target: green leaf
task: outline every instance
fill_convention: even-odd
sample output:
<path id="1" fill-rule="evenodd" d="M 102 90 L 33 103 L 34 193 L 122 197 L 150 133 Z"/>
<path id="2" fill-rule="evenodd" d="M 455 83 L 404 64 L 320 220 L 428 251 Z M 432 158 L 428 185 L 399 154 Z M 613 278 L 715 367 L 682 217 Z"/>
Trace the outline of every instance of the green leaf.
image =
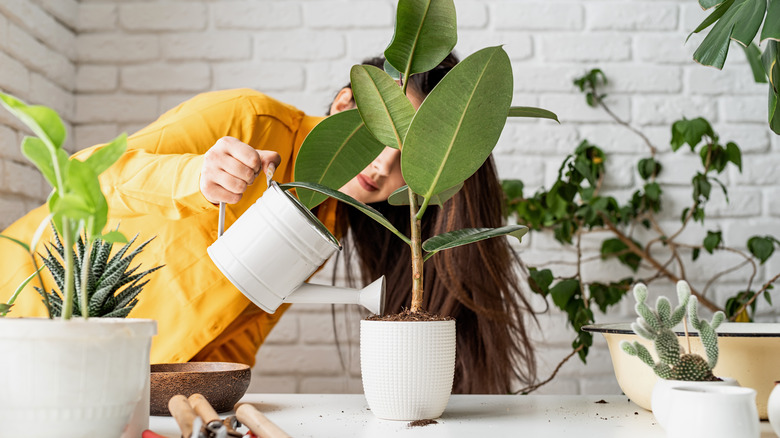
<path id="1" fill-rule="evenodd" d="M 44 106 L 35 105 L 29 106 L 20 100 L 10 95 L 6 94 L 0 92 L 0 103 L 16 117 L 31 129 L 35 134 L 54 148 L 60 148 L 64 142 L 66 137 L 66 133 L 64 125 L 58 114 L 53 110 Z"/>
<path id="2" fill-rule="evenodd" d="M 556 114 L 550 111 L 541 108 L 518 106 L 513 106 L 509 108 L 508 116 L 511 117 L 543 118 L 550 119 L 560 123 Z"/>
<path id="3" fill-rule="evenodd" d="M 700 5 L 704 10 L 709 9 L 723 3 L 724 0 L 699 0 Z"/>
<path id="4" fill-rule="evenodd" d="M 369 165 L 385 147 L 366 128 L 357 110 L 352 109 L 335 114 L 323 120 L 308 134 L 301 147 L 295 162 L 294 179 L 298 181 L 315 183 L 335 189 L 339 189 Z M 310 210 L 327 198 L 318 193 L 309 191 L 299 194 L 300 201 Z"/>
<path id="5" fill-rule="evenodd" d="M 697 260 L 700 254 L 700 248 L 694 248 L 692 252 L 692 260 L 695 261 Z"/>
<path id="6" fill-rule="evenodd" d="M 30 247 L 29 245 L 15 238 L 2 234 L 0 234 L 0 238 L 9 240 L 10 241 L 15 243 L 21 247 L 27 252 L 31 252 Z"/>
<path id="7" fill-rule="evenodd" d="M 715 136 L 712 127 L 706 119 L 700 117 L 695 119 L 689 120 L 684 118 L 675 122 L 672 126 L 672 135 L 671 144 L 672 150 L 676 152 L 681 146 L 687 143 L 693 152 L 696 145 L 700 143 L 705 135 L 711 138 Z"/>
<path id="8" fill-rule="evenodd" d="M 715 67 L 721 70 L 727 57 L 729 44 L 732 39 L 746 46 L 751 43 L 758 31 L 763 20 L 766 9 L 766 0 L 736 0 L 722 16 L 695 52 L 694 59 L 701 64 Z"/>
<path id="9" fill-rule="evenodd" d="M 58 184 L 50 150 L 42 140 L 36 137 L 24 137 L 21 147 L 22 154 L 37 167 L 49 184 L 53 187 L 57 187 Z M 68 162 L 68 156 L 64 149 L 56 149 L 57 159 L 61 175 L 63 175 L 67 172 Z"/>
<path id="10" fill-rule="evenodd" d="M 652 201 L 658 201 L 660 197 L 661 193 L 661 189 L 659 183 L 649 183 L 644 185 L 645 195 Z"/>
<path id="11" fill-rule="evenodd" d="M 760 38 L 761 43 L 768 39 L 776 41 L 780 40 L 780 1 L 776 0 L 769 0 L 766 16 Z"/>
<path id="12" fill-rule="evenodd" d="M 401 73 L 396 69 L 386 60 L 384 61 L 383 67 L 384 71 L 394 80 L 396 81 L 400 81 L 401 79 Z"/>
<path id="13" fill-rule="evenodd" d="M 760 237 L 758 236 L 753 236 L 748 240 L 747 245 L 749 252 L 759 259 L 761 264 L 765 263 L 770 258 L 774 251 L 774 243 L 771 236 Z"/>
<path id="14" fill-rule="evenodd" d="M 534 292 L 546 296 L 549 292 L 549 288 L 554 278 L 551 270 L 547 269 L 539 270 L 536 268 L 529 268 L 529 285 Z"/>
<path id="15" fill-rule="evenodd" d="M 761 54 L 760 50 L 756 44 L 752 43 L 750 45 L 743 47 L 747 60 L 749 64 L 756 83 L 769 83 L 761 61 Z"/>
<path id="16" fill-rule="evenodd" d="M 116 230 L 113 230 L 98 237 L 105 242 L 116 243 L 127 243 L 127 239 L 124 234 Z"/>
<path id="17" fill-rule="evenodd" d="M 69 164 L 67 181 L 69 192 L 67 196 L 69 198 L 75 195 L 81 198 L 87 206 L 90 216 L 87 224 L 87 234 L 92 238 L 100 236 L 104 227 L 107 222 L 108 205 L 104 196 L 101 190 L 100 183 L 97 175 L 89 165 L 74 158 Z"/>
<path id="18" fill-rule="evenodd" d="M 687 43 L 688 39 L 695 33 L 698 33 L 705 29 L 714 23 L 723 16 L 723 15 L 734 2 L 734 0 L 727 0 L 719 4 L 721 5 L 711 14 L 693 31 L 688 35 L 685 41 Z M 718 2 L 723 1 L 721 0 L 717 0 Z"/>
<path id="19" fill-rule="evenodd" d="M 567 279 L 559 282 L 549 290 L 554 303 L 559 309 L 566 310 L 567 305 L 580 290 L 580 284 L 578 280 L 574 279 Z"/>
<path id="20" fill-rule="evenodd" d="M 106 170 L 117 161 L 126 150 L 127 146 L 127 134 L 122 133 L 106 145 L 99 148 L 86 159 L 85 163 L 90 166 L 95 174 L 99 175 Z"/>
<path id="21" fill-rule="evenodd" d="M 762 60 L 770 85 L 768 88 L 768 117 L 770 129 L 780 136 L 780 42 L 773 40 L 769 40 L 762 56 Z"/>
<path id="22" fill-rule="evenodd" d="M 429 202 L 430 205 L 442 205 L 453 196 L 459 192 L 463 185 L 463 182 L 453 187 L 433 196 Z M 389 196 L 387 201 L 392 205 L 400 206 L 409 204 L 408 186 L 403 186 L 395 191 Z M 424 199 L 421 195 L 417 195 L 417 202 L 419 206 L 423 203 Z"/>
<path id="23" fill-rule="evenodd" d="M 606 260 L 611 257 L 617 257 L 620 262 L 627 266 L 635 272 L 638 270 L 641 260 L 640 256 L 630 251 L 627 245 L 616 237 L 611 239 L 607 239 L 602 242 L 601 253 L 601 258 Z"/>
<path id="24" fill-rule="evenodd" d="M 637 168 L 641 178 L 647 180 L 654 176 L 657 176 L 660 172 L 662 168 L 661 164 L 652 158 L 641 159 L 638 163 Z"/>
<path id="25" fill-rule="evenodd" d="M 351 81 L 358 110 L 365 125 L 376 138 L 386 146 L 399 149 L 402 144 L 410 123 L 415 113 L 415 109 L 396 82 L 380 69 L 369 65 L 354 65 L 351 70 Z"/>
<path id="26" fill-rule="evenodd" d="M 740 172 L 742 171 L 741 150 L 734 142 L 727 143 L 726 152 L 728 159 L 732 163 L 737 166 Z"/>
<path id="27" fill-rule="evenodd" d="M 399 231 L 379 212 L 373 208 L 354 199 L 354 198 L 323 185 L 307 182 L 293 182 L 280 185 L 281 188 L 285 190 L 292 188 L 301 188 L 321 193 L 327 197 L 331 197 L 352 206 L 356 208 L 398 236 L 408 244 L 411 242 L 408 237 L 405 236 Z M 297 190 L 299 198 L 301 190 Z"/>
<path id="28" fill-rule="evenodd" d="M 450 71 L 428 96 L 418 110 L 409 128 L 403 148 L 401 162 L 404 179 L 413 191 L 427 198 L 466 180 L 483 164 L 493 150 L 504 127 L 512 96 L 512 73 L 510 61 L 505 51 L 500 46 L 480 50 L 462 61 Z"/>
<path id="29" fill-rule="evenodd" d="M 452 231 L 435 236 L 428 239 L 422 243 L 422 248 L 429 253 L 434 253 L 443 250 L 465 245 L 487 239 L 502 236 L 509 235 L 516 238 L 521 241 L 523 236 L 528 232 L 528 228 L 521 225 L 509 225 L 498 228 L 471 228 Z"/>
<path id="30" fill-rule="evenodd" d="M 455 7 L 452 0 L 399 0 L 397 8 L 396 20 L 393 38 L 384 53 L 388 62 L 400 72 L 408 76 L 433 69 L 450 53 L 457 43 L 457 24 Z M 406 76 L 403 81 L 409 81 Z"/>
<path id="31" fill-rule="evenodd" d="M 706 236 L 703 241 L 703 245 L 705 249 L 708 253 L 712 254 L 714 249 L 720 245 L 722 241 L 722 232 L 719 231 L 717 232 L 708 231 Z"/>

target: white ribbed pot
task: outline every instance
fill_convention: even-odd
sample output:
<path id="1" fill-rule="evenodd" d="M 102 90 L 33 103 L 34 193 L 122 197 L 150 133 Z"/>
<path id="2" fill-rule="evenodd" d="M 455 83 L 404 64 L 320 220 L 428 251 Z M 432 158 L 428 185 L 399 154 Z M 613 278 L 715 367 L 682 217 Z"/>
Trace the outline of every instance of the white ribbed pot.
<path id="1" fill-rule="evenodd" d="M 156 322 L 152 320 L 108 318 L 93 318 L 86 321 L 78 317 L 68 321 L 39 318 L 0 318 L 0 428 L 2 436 L 36 438 L 40 437 L 77 438 L 96 437 L 119 438 L 127 427 L 134 410 L 143 397 L 149 370 L 149 356 L 152 336 L 156 333 Z"/>
<path id="2" fill-rule="evenodd" d="M 362 320 L 360 327 L 361 370 L 364 392 L 369 406 L 374 415 L 381 419 L 409 421 L 439 418 L 446 407 L 452 389 L 455 365 L 456 337 L 455 321 L 376 321 Z"/>

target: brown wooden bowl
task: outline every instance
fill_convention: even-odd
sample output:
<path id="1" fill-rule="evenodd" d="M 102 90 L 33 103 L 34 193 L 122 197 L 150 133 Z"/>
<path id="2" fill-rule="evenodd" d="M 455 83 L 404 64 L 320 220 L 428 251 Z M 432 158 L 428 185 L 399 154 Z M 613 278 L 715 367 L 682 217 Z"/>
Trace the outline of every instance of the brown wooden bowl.
<path id="1" fill-rule="evenodd" d="M 187 397 L 196 393 L 201 393 L 218 413 L 230 411 L 247 390 L 251 377 L 251 371 L 249 366 L 244 364 L 223 362 L 190 362 L 186 363 L 151 364 L 150 393 L 150 414 L 154 416 L 170 416 L 168 402 L 174 395 L 181 394 Z"/>

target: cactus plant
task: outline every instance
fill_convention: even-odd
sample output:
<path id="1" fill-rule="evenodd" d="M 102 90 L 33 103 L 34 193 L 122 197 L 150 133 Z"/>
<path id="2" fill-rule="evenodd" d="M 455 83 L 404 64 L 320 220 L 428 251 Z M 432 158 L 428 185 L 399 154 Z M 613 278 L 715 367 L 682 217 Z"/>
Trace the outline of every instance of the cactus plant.
<path id="1" fill-rule="evenodd" d="M 90 248 L 89 267 L 86 296 L 88 301 L 89 315 L 95 317 L 126 317 L 137 302 L 137 296 L 149 280 L 141 281 L 145 276 L 163 267 L 159 266 L 137 273 L 140 265 L 129 268 L 133 259 L 153 238 L 141 244 L 129 253 L 127 252 L 138 236 L 125 244 L 111 257 L 113 243 L 96 238 Z M 64 258 L 64 247 L 56 230 L 54 230 L 54 243 L 46 246 L 46 256 L 42 258 L 44 264 L 51 273 L 60 292 L 53 289 L 47 292 L 38 287 L 34 288 L 41 295 L 51 317 L 61 317 L 65 282 L 65 269 L 61 262 Z M 73 256 L 75 263 L 75 287 L 76 291 L 73 310 L 73 315 L 82 316 L 82 294 L 81 277 L 86 249 L 86 239 L 79 236 Z"/>
<path id="2" fill-rule="evenodd" d="M 719 311 L 714 314 L 711 322 L 698 318 L 698 302 L 696 296 L 692 297 L 688 284 L 684 281 L 678 281 L 677 286 L 679 305 L 673 309 L 669 300 L 662 296 L 657 299 L 655 311 L 646 304 L 648 294 L 647 287 L 643 284 L 637 284 L 633 290 L 636 301 L 635 309 L 638 315 L 636 322 L 631 325 L 634 332 L 641 337 L 652 341 L 660 362 L 655 362 L 647 348 L 637 342 L 621 341 L 621 349 L 632 356 L 636 356 L 653 369 L 658 376 L 664 379 L 692 381 L 711 381 L 720 380 L 711 373 L 718 360 L 718 343 L 716 329 L 725 318 L 725 314 Z M 699 332 L 699 337 L 704 347 L 707 359 L 682 349 L 673 328 L 685 319 L 686 315 L 691 326 Z M 688 334 L 686 328 L 686 339 Z"/>

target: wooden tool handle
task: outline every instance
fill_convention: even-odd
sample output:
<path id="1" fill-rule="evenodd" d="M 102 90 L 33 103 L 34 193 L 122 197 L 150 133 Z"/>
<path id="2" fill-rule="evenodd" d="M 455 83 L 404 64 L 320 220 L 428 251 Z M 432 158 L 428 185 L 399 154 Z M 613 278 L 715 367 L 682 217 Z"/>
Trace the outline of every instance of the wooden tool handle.
<path id="1" fill-rule="evenodd" d="M 239 421 L 250 429 L 250 431 L 260 438 L 290 438 L 290 436 L 260 412 L 253 406 L 249 404 L 241 404 L 236 411 L 236 416 Z"/>
<path id="2" fill-rule="evenodd" d="M 220 421 L 220 418 L 218 414 L 203 395 L 197 393 L 191 395 L 187 400 L 198 416 L 203 420 L 204 424 L 208 424 L 213 421 Z"/>
<path id="3" fill-rule="evenodd" d="M 190 438 L 193 431 L 193 424 L 197 416 L 196 412 L 192 408 L 185 396 L 179 394 L 171 398 L 168 403 L 168 409 L 176 421 L 181 431 L 183 437 Z"/>

